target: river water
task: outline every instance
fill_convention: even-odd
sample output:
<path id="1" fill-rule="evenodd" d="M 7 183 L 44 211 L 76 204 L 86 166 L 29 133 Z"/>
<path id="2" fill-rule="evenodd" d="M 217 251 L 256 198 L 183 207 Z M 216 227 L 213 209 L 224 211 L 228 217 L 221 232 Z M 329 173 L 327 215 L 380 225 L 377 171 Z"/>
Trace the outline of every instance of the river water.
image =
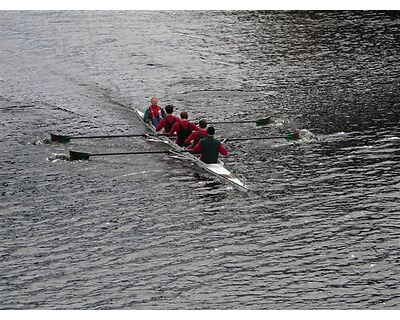
<path id="1" fill-rule="evenodd" d="M 396 12 L 364 12 L 124 11 L 1 11 L 0 16 L 0 220 L 0 309 L 398 309 L 400 305 L 400 208 L 400 110 L 399 103 L 400 45 L 400 15 Z M 90 161 L 72 162 L 63 159 L 69 150 L 92 152 L 117 152 L 160 149 L 164 147 L 140 138 L 74 140 L 68 144 L 49 143 L 50 133 L 78 135 L 100 134 L 143 133 L 143 128 L 132 112 L 133 107 L 144 109 L 153 95 L 159 97 L 162 106 L 172 102 L 178 111 L 187 110 L 192 119 L 230 120 L 253 119 L 271 115 L 274 123 L 263 128 L 252 124 L 216 125 L 218 137 L 240 137 L 277 135 L 299 128 L 304 139 L 294 143 L 283 139 L 226 142 L 229 155 L 223 158 L 227 166 L 252 189 L 247 195 L 190 166 L 163 155 L 93 157 Z"/>

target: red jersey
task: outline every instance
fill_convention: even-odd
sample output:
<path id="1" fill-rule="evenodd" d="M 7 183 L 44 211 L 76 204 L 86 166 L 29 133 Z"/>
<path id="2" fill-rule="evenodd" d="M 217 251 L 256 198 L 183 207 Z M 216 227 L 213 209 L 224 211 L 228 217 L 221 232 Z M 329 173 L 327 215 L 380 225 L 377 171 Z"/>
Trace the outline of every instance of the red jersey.
<path id="1" fill-rule="evenodd" d="M 193 141 L 192 149 L 195 145 L 197 145 L 200 140 L 201 139 L 207 136 L 207 129 L 201 129 L 199 130 L 191 133 L 191 135 L 185 140 L 185 144 L 188 145 Z"/>
<path id="2" fill-rule="evenodd" d="M 175 123 L 178 123 L 180 120 L 181 119 L 177 117 L 169 114 L 167 114 L 166 117 L 161 119 L 156 128 L 156 131 L 159 131 L 163 129 L 165 130 L 163 131 L 168 133 Z"/>
<path id="3" fill-rule="evenodd" d="M 176 132 L 177 138 L 175 141 L 178 145 L 183 146 L 186 139 L 190 134 L 191 132 L 199 130 L 196 124 L 190 122 L 186 119 L 180 119 L 180 121 L 175 123 L 172 127 L 169 133 L 169 136 L 173 136 Z M 182 137 L 182 134 L 184 134 L 187 136 Z M 186 132 L 180 132 L 182 131 L 181 130 Z"/>
<path id="4" fill-rule="evenodd" d="M 188 128 L 188 124 L 189 125 L 192 131 L 198 131 L 199 129 L 195 124 L 190 122 L 186 119 L 180 119 L 180 121 L 176 122 L 172 127 L 169 133 L 169 136 L 173 136 L 175 133 L 176 132 L 178 134 L 180 130 L 180 127 L 179 122 L 181 123 L 183 128 L 186 129 Z"/>

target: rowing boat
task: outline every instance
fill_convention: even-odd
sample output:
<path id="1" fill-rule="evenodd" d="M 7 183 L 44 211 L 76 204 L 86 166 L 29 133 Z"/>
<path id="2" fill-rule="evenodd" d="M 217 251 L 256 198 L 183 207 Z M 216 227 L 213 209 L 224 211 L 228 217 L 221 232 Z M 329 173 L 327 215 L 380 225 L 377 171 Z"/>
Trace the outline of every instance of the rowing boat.
<path id="1" fill-rule="evenodd" d="M 172 148 L 171 153 L 178 155 L 178 153 L 180 157 L 190 161 L 205 171 L 220 179 L 222 181 L 229 183 L 233 187 L 238 190 L 244 192 L 249 191 L 248 187 L 241 181 L 232 174 L 225 166 L 221 160 L 219 163 L 213 164 L 207 164 L 203 162 L 195 155 L 187 152 L 183 153 L 185 149 L 181 147 L 169 138 L 165 136 L 152 136 L 152 138 L 167 145 Z M 140 120 L 146 127 L 146 128 L 154 133 L 156 132 L 154 126 L 149 123 L 144 122 L 143 117 L 144 113 L 137 109 L 133 109 L 135 113 Z"/>

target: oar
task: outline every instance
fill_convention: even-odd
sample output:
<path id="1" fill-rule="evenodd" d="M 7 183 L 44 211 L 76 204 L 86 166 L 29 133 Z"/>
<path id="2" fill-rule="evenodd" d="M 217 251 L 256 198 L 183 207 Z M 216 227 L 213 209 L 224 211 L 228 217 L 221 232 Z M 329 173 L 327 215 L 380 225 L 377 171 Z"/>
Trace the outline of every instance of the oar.
<path id="1" fill-rule="evenodd" d="M 223 121 L 207 121 L 208 124 L 227 124 L 244 123 L 255 123 L 257 127 L 258 126 L 263 126 L 271 123 L 271 120 L 269 116 L 266 118 L 264 118 L 252 120 L 241 120 Z"/>
<path id="2" fill-rule="evenodd" d="M 70 150 L 69 153 L 70 157 L 70 161 L 79 160 L 89 160 L 89 157 L 96 156 L 107 156 L 122 155 L 126 155 L 147 154 L 159 154 L 168 153 L 172 151 L 170 150 L 164 150 L 144 151 L 125 152 L 117 153 L 97 153 L 93 154 L 91 153 L 79 152 Z M 191 150 L 183 150 L 179 152 L 191 152 Z"/>
<path id="3" fill-rule="evenodd" d="M 299 132 L 295 131 L 297 132 L 290 133 L 284 136 L 276 136 L 258 137 L 253 137 L 235 138 L 225 138 L 226 141 L 236 141 L 255 140 L 259 140 L 274 139 L 278 139 L 283 138 L 288 140 L 295 141 L 299 140 Z"/>
<path id="4" fill-rule="evenodd" d="M 110 138 L 133 137 L 144 137 L 153 135 L 168 136 L 168 133 L 144 134 L 132 134 L 110 135 L 103 135 L 83 136 L 79 136 L 59 135 L 51 133 L 51 141 L 56 142 L 63 143 L 67 143 L 71 141 L 69 140 L 76 139 L 89 139 Z M 264 118 L 253 120 L 244 120 L 222 121 L 215 121 L 207 122 L 210 124 L 224 124 L 247 123 L 254 123 L 258 126 L 266 125 L 270 123 L 270 117 L 266 117 L 268 118 Z"/>
<path id="5" fill-rule="evenodd" d="M 103 135 L 83 136 L 75 136 L 61 135 L 51 134 L 51 141 L 63 143 L 68 143 L 72 139 L 90 139 L 107 138 L 111 138 L 132 137 L 145 137 L 149 135 L 155 135 L 153 136 L 161 135 L 159 136 L 168 135 L 168 133 L 158 133 L 156 134 L 131 134 L 111 135 Z"/>

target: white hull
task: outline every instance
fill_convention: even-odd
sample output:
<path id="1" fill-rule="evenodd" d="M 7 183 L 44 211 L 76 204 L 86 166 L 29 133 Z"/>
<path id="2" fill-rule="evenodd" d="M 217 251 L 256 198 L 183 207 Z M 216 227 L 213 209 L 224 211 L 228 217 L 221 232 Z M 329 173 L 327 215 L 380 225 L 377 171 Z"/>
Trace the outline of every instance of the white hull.
<path id="1" fill-rule="evenodd" d="M 207 164 L 201 161 L 196 155 L 189 153 L 180 153 L 182 157 L 187 159 L 194 163 L 199 167 L 219 178 L 224 181 L 232 185 L 234 188 L 243 192 L 247 192 L 248 190 L 245 184 L 235 177 L 232 174 L 221 162 L 217 164 Z M 185 150 L 173 142 L 170 138 L 163 136 L 159 136 L 155 138 L 159 141 L 169 145 L 173 149 L 178 152 Z M 144 122 L 143 119 L 144 113 L 134 108 L 135 113 L 144 125 L 150 130 L 155 133 L 155 128 L 150 124 Z"/>

